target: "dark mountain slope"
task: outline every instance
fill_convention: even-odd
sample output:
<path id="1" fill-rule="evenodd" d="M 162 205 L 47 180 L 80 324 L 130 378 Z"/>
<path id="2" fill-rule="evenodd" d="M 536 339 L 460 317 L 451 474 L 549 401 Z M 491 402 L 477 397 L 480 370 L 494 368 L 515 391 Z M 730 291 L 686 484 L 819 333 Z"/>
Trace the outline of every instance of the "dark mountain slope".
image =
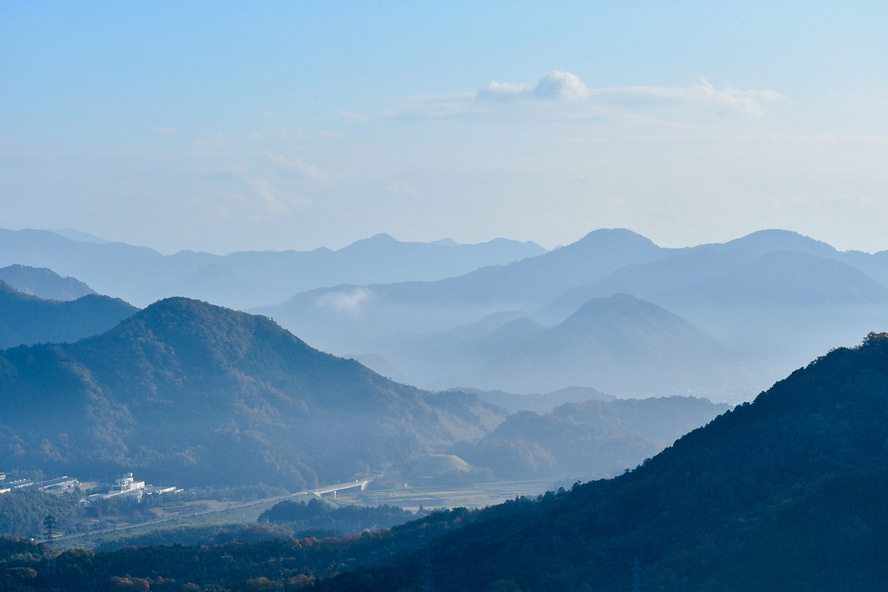
<path id="1" fill-rule="evenodd" d="M 23 347 L 0 352 L 0 435 L 0 451 L 18 446 L 15 455 L 4 455 L 4 466 L 41 466 L 67 472 L 136 470 L 153 481 L 186 484 L 212 484 L 262 482 L 297 487 L 376 471 L 457 439 L 481 436 L 502 417 L 471 395 L 434 395 L 384 379 L 352 360 L 336 358 L 313 349 L 266 318 L 249 315 L 178 297 L 154 304 L 107 333 L 71 345 Z"/>
<path id="2" fill-rule="evenodd" d="M 636 470 L 612 480 L 592 482 L 532 503 L 512 503 L 482 511 L 474 523 L 433 543 L 436 590 L 480 591 L 496 580 L 511 580 L 524 590 L 628 589 L 630 564 L 636 555 L 640 560 L 642 589 L 673 590 L 879 590 L 888 577 L 888 500 L 884 495 L 888 474 L 888 334 L 871 334 L 859 348 L 836 350 L 791 375 L 764 394 L 687 435 Z M 422 558 L 404 564 L 400 582 L 416 581 L 422 569 Z M 352 577 L 344 576 L 320 590 L 346 589 Z"/>
<path id="3" fill-rule="evenodd" d="M 500 590 L 575 591 L 633 589 L 632 562 L 638 558 L 638 582 L 643 590 L 761 591 L 792 590 L 851 592 L 881 590 L 888 579 L 888 417 L 888 334 L 871 334 L 859 348 L 835 350 L 788 377 L 760 396 L 687 435 L 660 454 L 618 478 L 592 482 L 530 500 L 521 499 L 475 512 L 463 508 L 444 512 L 382 532 L 345 541 L 285 541 L 205 547 L 164 546 L 96 554 L 69 552 L 59 557 L 60 576 L 55 580 L 34 578 L 33 588 L 102 589 L 119 577 L 178 580 L 242 591 L 274 583 L 281 573 L 295 585 L 334 575 L 311 588 L 319 592 L 369 590 L 380 592 L 419 589 L 429 580 L 442 592 L 478 592 Z M 2 546 L 6 566 L 40 566 L 37 560 L 20 559 L 36 550 L 24 542 L 8 541 Z"/>
<path id="4" fill-rule="evenodd" d="M 119 299 L 92 294 L 68 301 L 52 301 L 21 293 L 0 279 L 0 347 L 10 347 L 23 344 L 71 342 L 106 331 L 136 312 L 136 308 Z"/>

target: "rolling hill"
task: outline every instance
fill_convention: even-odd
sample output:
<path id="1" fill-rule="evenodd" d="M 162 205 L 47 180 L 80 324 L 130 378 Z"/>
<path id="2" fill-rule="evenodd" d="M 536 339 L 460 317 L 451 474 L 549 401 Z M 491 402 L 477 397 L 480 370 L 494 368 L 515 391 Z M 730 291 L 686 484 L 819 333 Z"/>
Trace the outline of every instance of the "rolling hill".
<path id="1" fill-rule="evenodd" d="M 20 347 L 0 352 L 0 462 L 7 468 L 43 467 L 46 471 L 106 475 L 135 470 L 149 480 L 189 485 L 264 483 L 297 489 L 320 482 L 332 482 L 380 471 L 460 439 L 480 437 L 502 420 L 502 413 L 469 394 L 434 394 L 391 382 L 355 362 L 320 353 L 269 320 L 183 298 L 166 299 L 138 312 L 107 333 L 71 344 Z"/>

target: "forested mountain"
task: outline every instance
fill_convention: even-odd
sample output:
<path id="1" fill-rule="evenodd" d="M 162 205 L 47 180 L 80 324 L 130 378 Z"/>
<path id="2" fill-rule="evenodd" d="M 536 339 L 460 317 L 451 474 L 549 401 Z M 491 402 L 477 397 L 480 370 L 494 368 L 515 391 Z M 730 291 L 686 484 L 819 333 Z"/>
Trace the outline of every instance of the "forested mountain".
<path id="1" fill-rule="evenodd" d="M 22 293 L 0 279 L 0 349 L 25 344 L 71 342 L 109 330 L 121 321 L 133 315 L 138 309 L 121 300 L 93 294 L 66 301 L 44 299 Z"/>
<path id="2" fill-rule="evenodd" d="M 49 300 L 69 301 L 95 293 L 90 287 L 75 278 L 69 277 L 63 278 L 48 268 L 36 268 L 15 264 L 0 269 L 0 279 L 20 292 Z"/>
<path id="3" fill-rule="evenodd" d="M 524 590 L 628 589 L 632 583 L 629 570 L 635 557 L 639 558 L 641 589 L 676 590 L 876 590 L 887 578 L 888 503 L 883 492 L 888 480 L 888 334 L 871 334 L 859 348 L 835 350 L 796 372 L 765 393 L 687 435 L 636 470 L 611 480 L 592 482 L 555 495 L 547 495 L 537 502 L 516 502 L 482 511 L 471 525 L 431 542 L 426 553 L 434 558 L 436 590 L 482 590 L 500 579 Z M 406 558 L 400 569 L 378 569 L 370 579 L 382 590 L 395 590 L 422 577 L 422 554 Z M 340 576 L 322 590 L 344 590 L 356 582 L 357 573 Z"/>
<path id="4" fill-rule="evenodd" d="M 487 265 L 503 264 L 544 253 L 545 249 L 533 243 L 499 239 L 473 245 L 444 241 L 429 243 L 401 242 L 383 233 L 337 250 L 238 252 L 222 255 L 185 251 L 166 256 L 147 248 L 87 238 L 68 232 L 62 234 L 40 230 L 0 230 L 0 265 L 18 264 L 50 268 L 55 272 L 80 278 L 101 293 L 117 296 L 141 306 L 169 296 L 188 296 L 235 308 L 253 307 L 282 301 L 297 293 L 320 287 L 348 283 L 361 284 L 394 282 L 410 280 L 434 280 L 466 273 Z"/>
<path id="5" fill-rule="evenodd" d="M 184 485 L 262 483 L 299 489 L 322 481 L 328 483 L 380 471 L 457 440 L 482 436 L 503 418 L 502 412 L 467 394 L 433 394 L 391 382 L 355 362 L 316 351 L 268 319 L 181 298 L 161 301 L 139 312 L 107 333 L 72 344 L 20 347 L 0 352 L 0 447 L 4 469 L 40 467 L 49 472 L 112 476 L 123 471 L 136 471 L 150 481 Z"/>
<path id="6" fill-rule="evenodd" d="M 549 493 L 535 500 L 521 499 L 478 511 L 454 509 L 367 536 L 338 541 L 294 540 L 255 544 L 233 543 L 216 547 L 156 547 L 95 554 L 70 551 L 57 558 L 58 576 L 40 576 L 40 550 L 31 542 L 5 540 L 0 547 L 7 578 L 17 577 L 23 591 L 56 588 L 91 590 L 129 582 L 160 590 L 180 590 L 214 586 L 236 591 L 273 587 L 282 578 L 290 588 L 313 583 L 315 591 L 416 590 L 429 583 L 442 592 L 626 590 L 638 585 L 644 590 L 713 590 L 726 591 L 775 590 L 849 591 L 880 590 L 888 579 L 888 497 L 888 475 L 888 334 L 870 334 L 860 347 L 835 349 L 762 393 L 753 403 L 739 406 L 689 434 L 630 473 Z"/>

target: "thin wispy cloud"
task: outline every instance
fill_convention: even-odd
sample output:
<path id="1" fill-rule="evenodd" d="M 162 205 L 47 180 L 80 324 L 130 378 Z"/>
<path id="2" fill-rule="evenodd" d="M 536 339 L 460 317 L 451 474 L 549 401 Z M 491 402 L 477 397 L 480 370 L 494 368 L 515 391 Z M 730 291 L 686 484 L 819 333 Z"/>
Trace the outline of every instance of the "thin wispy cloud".
<path id="1" fill-rule="evenodd" d="M 642 112 L 680 105 L 692 110 L 713 109 L 746 116 L 759 117 L 765 113 L 765 104 L 785 98 L 780 92 L 767 89 L 736 89 L 729 87 L 718 89 L 706 80 L 688 87 L 661 87 L 647 86 L 600 88 L 591 88 L 578 76 L 570 72 L 555 70 L 545 74 L 535 83 L 493 81 L 487 86 L 474 92 L 462 92 L 439 95 L 419 95 L 397 99 L 398 109 L 387 114 L 389 116 L 402 117 L 406 116 L 439 119 L 478 114 L 495 113 L 497 103 L 514 102 L 528 104 L 541 103 L 570 105 L 573 113 L 585 107 L 589 113 L 600 114 L 616 106 Z"/>
<path id="2" fill-rule="evenodd" d="M 599 89 L 594 92 L 593 100 L 617 103 L 641 109 L 654 107 L 660 104 L 682 104 L 713 107 L 756 117 L 764 115 L 764 103 L 785 99 L 784 95 L 774 90 L 756 90 L 752 89 L 742 90 L 727 87 L 721 90 L 717 89 L 705 79 L 699 84 L 686 88 L 652 87 L 634 87 Z"/>
<path id="3" fill-rule="evenodd" d="M 296 156 L 291 156 L 278 153 L 269 153 L 267 156 L 268 160 L 276 166 L 288 170 L 297 172 L 302 176 L 315 181 L 323 181 L 326 177 L 325 173 L 317 165 Z"/>

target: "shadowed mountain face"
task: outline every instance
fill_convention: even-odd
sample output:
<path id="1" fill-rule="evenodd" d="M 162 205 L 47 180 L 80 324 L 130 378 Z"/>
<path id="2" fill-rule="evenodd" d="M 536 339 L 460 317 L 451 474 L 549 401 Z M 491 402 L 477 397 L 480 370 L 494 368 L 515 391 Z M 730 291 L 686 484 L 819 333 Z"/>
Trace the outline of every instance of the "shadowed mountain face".
<path id="1" fill-rule="evenodd" d="M 641 466 L 616 478 L 580 484 L 530 500 L 522 498 L 474 512 L 463 508 L 445 511 L 374 534 L 342 541 L 285 541 L 206 547 L 164 546 L 100 554 L 69 553 L 59 559 L 70 565 L 59 578 L 71 589 L 101 589 L 111 576 L 192 580 L 204 587 L 222 584 L 235 590 L 278 578 L 281 572 L 297 581 L 314 581 L 313 590 L 328 592 L 371 590 L 382 592 L 416 589 L 431 580 L 440 592 L 512 590 L 566 591 L 643 589 L 682 592 L 688 590 L 810 590 L 818 592 L 881 590 L 888 579 L 888 536 L 888 445 L 888 334 L 871 334 L 859 348 L 834 350 L 780 382 L 749 404 L 744 404 L 693 431 Z M 600 410 L 587 406 L 569 413 L 585 420 L 609 420 Z M 11 554 L 27 544 L 9 542 Z"/>
<path id="2" fill-rule="evenodd" d="M 354 361 L 337 358 L 315 350 L 269 320 L 178 297 L 154 304 L 105 334 L 69 345 L 22 347 L 0 352 L 0 450 L 16 450 L 4 459 L 6 465 L 91 474 L 135 469 L 153 481 L 184 484 L 269 483 L 298 488 L 321 481 L 329 482 L 381 470 L 459 439 L 480 437 L 502 419 L 501 414 L 467 394 L 435 395 L 388 381 Z"/>
<path id="3" fill-rule="evenodd" d="M 122 300 L 91 294 L 70 301 L 46 300 L 19 292 L 0 280 L 0 347 L 12 347 L 25 344 L 71 342 L 109 330 L 121 321 L 133 315 L 138 310 Z"/>
<path id="4" fill-rule="evenodd" d="M 365 586 L 391 591 L 420 579 L 425 555 L 434 555 L 435 588 L 444 591 L 498 589 L 550 590 L 625 589 L 632 587 L 631 565 L 638 559 L 638 583 L 643 589 L 674 590 L 879 590 L 888 574 L 885 563 L 874 559 L 888 552 L 884 537 L 888 529 L 888 505 L 883 492 L 888 483 L 888 335 L 871 335 L 860 348 L 835 350 L 761 394 L 756 401 L 719 416 L 705 427 L 695 430 L 634 471 L 611 480 L 591 482 L 535 501 L 517 501 L 484 510 L 470 519 L 459 517 L 465 527 L 425 544 L 426 550 L 386 559 L 387 567 L 361 574 Z M 346 590 L 357 581 L 354 574 L 344 574 L 316 588 L 327 591 Z M 397 531 L 384 543 L 391 549 L 401 540 Z M 405 544 L 412 532 L 410 523 L 401 529 Z"/>

